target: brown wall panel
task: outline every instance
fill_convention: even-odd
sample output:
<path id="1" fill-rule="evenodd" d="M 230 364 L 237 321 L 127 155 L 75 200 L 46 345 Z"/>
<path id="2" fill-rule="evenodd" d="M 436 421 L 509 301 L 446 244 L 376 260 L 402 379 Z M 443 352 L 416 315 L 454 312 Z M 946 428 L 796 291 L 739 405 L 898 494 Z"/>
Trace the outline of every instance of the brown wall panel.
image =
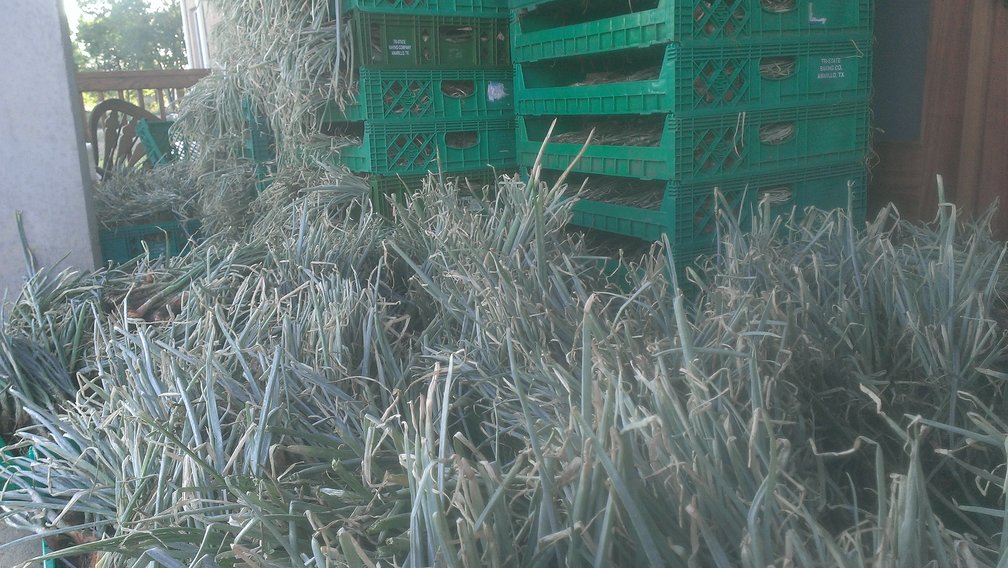
<path id="1" fill-rule="evenodd" d="M 990 0 L 932 1 L 920 140 L 907 142 L 879 142 L 876 146 L 879 162 L 873 173 L 872 202 L 877 206 L 890 201 L 896 204 L 906 217 L 932 219 L 937 207 L 936 175 L 941 174 L 945 182 L 946 196 L 970 211 L 977 212 L 996 198 L 1008 201 L 1008 59 L 1008 10 L 1003 3 Z M 1008 202 L 1000 219 L 1008 229 L 1008 208 Z M 876 29 L 876 34 L 898 33 L 899 30 Z M 895 92 L 883 96 L 901 96 Z"/>

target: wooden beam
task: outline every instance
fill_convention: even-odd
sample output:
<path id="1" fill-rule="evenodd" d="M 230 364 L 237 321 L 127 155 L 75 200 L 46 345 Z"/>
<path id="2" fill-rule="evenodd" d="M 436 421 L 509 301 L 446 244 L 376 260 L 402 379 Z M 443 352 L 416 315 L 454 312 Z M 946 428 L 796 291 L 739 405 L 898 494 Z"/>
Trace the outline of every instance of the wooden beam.
<path id="1" fill-rule="evenodd" d="M 77 74 L 77 86 L 79 91 L 87 92 L 129 90 L 134 89 L 183 88 L 190 87 L 202 78 L 209 74 L 209 70 L 203 69 L 193 70 L 134 71 L 124 72 L 82 72 Z"/>

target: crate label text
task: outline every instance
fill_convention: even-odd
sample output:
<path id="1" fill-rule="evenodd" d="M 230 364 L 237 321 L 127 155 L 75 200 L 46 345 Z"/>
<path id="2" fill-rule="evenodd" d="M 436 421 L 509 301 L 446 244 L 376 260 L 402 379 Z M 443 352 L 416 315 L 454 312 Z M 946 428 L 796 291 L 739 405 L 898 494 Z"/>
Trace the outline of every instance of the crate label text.
<path id="1" fill-rule="evenodd" d="M 825 57 L 821 58 L 818 72 L 817 79 L 846 79 L 846 74 L 842 60 L 842 59 L 838 57 L 832 58 Z"/>
<path id="2" fill-rule="evenodd" d="M 412 50 L 411 44 L 404 39 L 393 39 L 388 49 L 391 56 L 396 57 L 406 57 L 411 56 Z"/>

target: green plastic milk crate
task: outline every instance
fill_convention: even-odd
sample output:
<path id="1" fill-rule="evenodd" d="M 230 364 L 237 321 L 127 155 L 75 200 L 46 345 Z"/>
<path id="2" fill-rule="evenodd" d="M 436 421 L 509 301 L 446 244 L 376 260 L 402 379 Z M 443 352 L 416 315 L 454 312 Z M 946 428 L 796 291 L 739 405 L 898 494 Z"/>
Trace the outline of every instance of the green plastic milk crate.
<path id="1" fill-rule="evenodd" d="M 508 20 L 503 19 L 469 18 L 457 16 L 407 16 L 365 12 L 354 12 L 351 17 L 356 56 L 364 67 L 400 69 L 511 68 Z"/>
<path id="2" fill-rule="evenodd" d="M 506 0 L 330 0 L 330 6 L 335 13 L 337 5 L 340 12 L 347 12 L 355 10 L 377 13 L 381 13 L 401 15 L 453 16 L 503 18 L 507 18 L 509 12 Z"/>
<path id="3" fill-rule="evenodd" d="M 402 202 L 404 198 L 423 187 L 428 175 L 417 176 L 370 176 L 368 180 L 372 205 L 376 212 L 386 217 L 392 217 L 392 201 Z M 487 197 L 482 194 L 484 187 L 495 188 L 495 173 L 491 168 L 459 173 L 432 174 L 440 177 L 445 184 L 453 186 L 461 193 L 467 193 L 476 198 Z"/>
<path id="4" fill-rule="evenodd" d="M 574 205 L 571 224 L 646 240 L 659 240 L 664 233 L 677 245 L 690 249 L 714 246 L 717 236 L 717 212 L 724 207 L 738 218 L 741 228 L 748 229 L 758 209 L 772 218 L 794 212 L 797 219 L 802 218 L 809 207 L 825 210 L 850 208 L 856 224 L 863 223 L 866 209 L 867 173 L 863 164 L 846 164 L 811 170 L 785 171 L 756 177 L 713 182 L 690 183 L 666 182 L 660 201 L 654 208 L 638 207 L 618 204 L 622 196 L 614 195 L 611 202 L 596 200 L 582 200 Z M 588 180 L 588 187 L 595 182 L 606 183 L 596 177 Z"/>
<path id="5" fill-rule="evenodd" d="M 175 256 L 181 253 L 195 237 L 200 225 L 199 221 L 194 220 L 184 223 L 169 221 L 147 224 L 121 226 L 112 230 L 104 230 L 99 233 L 99 240 L 104 260 L 122 264 L 149 251 L 151 258 L 162 256 Z"/>
<path id="6" fill-rule="evenodd" d="M 492 121 L 437 122 L 431 123 L 410 122 L 393 124 L 363 123 L 362 144 L 343 147 L 331 155 L 332 163 L 345 166 L 352 172 L 386 175 L 422 175 L 432 171 L 457 172 L 481 169 L 487 167 L 509 167 L 515 164 L 514 122 L 508 118 Z M 359 122 L 347 126 L 354 129 L 359 128 Z"/>
<path id="7" fill-rule="evenodd" d="M 867 102 L 870 94 L 872 65 L 870 41 L 816 43 L 796 41 L 761 46 L 685 47 L 676 44 L 633 52 L 627 63 L 609 58 L 587 58 L 579 68 L 575 60 L 556 60 L 542 63 L 518 65 L 515 77 L 518 113 L 524 115 L 565 115 L 674 113 L 679 116 L 699 116 L 730 112 L 752 111 L 779 107 L 847 102 Z M 622 73 L 613 73 L 608 69 L 622 69 Z"/>
<path id="8" fill-rule="evenodd" d="M 330 102 L 323 115 L 323 122 L 340 122 L 367 121 L 388 123 L 420 120 L 480 120 L 509 118 L 514 116 L 514 95 L 513 72 L 509 70 L 398 70 L 361 68 L 357 103 L 342 109 Z"/>
<path id="9" fill-rule="evenodd" d="M 514 62 L 524 62 L 621 50 L 675 42 L 694 45 L 772 43 L 791 38 L 811 38 L 823 36 L 846 37 L 865 37 L 871 34 L 873 13 L 872 0 L 654 0 L 643 2 L 621 2 L 609 0 L 596 0 L 587 4 L 580 0 L 558 0 L 551 2 L 524 2 L 525 6 L 542 4 L 533 8 L 514 12 L 512 26 Z"/>
<path id="10" fill-rule="evenodd" d="M 604 116 L 560 117 L 551 139 L 564 141 L 547 143 L 540 162 L 544 169 L 563 170 L 574 163 L 592 127 L 598 128 L 592 143 L 573 167 L 575 172 L 643 179 L 694 181 L 764 174 L 785 169 L 855 162 L 865 159 L 868 146 L 868 109 L 866 104 L 852 103 L 822 107 L 806 107 L 695 118 Z M 522 117 L 517 124 L 518 165 L 528 167 L 535 163 L 552 120 L 548 117 Z M 645 127 L 649 132 L 636 131 Z"/>
<path id="11" fill-rule="evenodd" d="M 246 98 L 242 103 L 244 119 L 249 130 L 244 140 L 243 149 L 244 156 L 258 164 L 265 164 L 276 159 L 275 137 L 269 124 L 268 119 L 256 113 L 250 100 Z"/>
<path id="12" fill-rule="evenodd" d="M 161 121 L 141 119 L 136 122 L 136 134 L 144 148 L 150 163 L 155 166 L 175 161 L 177 157 L 175 150 L 170 139 L 169 130 L 175 121 Z"/>
<path id="13" fill-rule="evenodd" d="M 248 132 L 243 141 L 243 156 L 253 163 L 256 180 L 256 189 L 259 194 L 269 186 L 276 168 L 276 146 L 275 137 L 269 123 L 268 119 L 256 112 L 250 97 L 245 97 L 242 101 L 242 109 Z"/>

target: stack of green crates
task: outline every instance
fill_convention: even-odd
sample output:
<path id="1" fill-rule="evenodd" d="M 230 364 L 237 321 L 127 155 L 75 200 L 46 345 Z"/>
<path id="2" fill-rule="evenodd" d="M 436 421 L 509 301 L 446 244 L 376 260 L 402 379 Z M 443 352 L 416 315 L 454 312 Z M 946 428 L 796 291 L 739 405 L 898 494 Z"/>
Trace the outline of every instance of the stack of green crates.
<path id="1" fill-rule="evenodd" d="M 680 250 L 706 250 L 715 244 L 717 207 L 727 204 L 745 222 L 758 203 L 768 204 L 774 213 L 843 207 L 862 217 L 866 206 L 866 163 L 869 136 L 868 111 L 872 64 L 872 0 L 652 0 L 634 3 L 605 0 L 512 0 L 512 56 L 515 61 L 518 163 L 523 167 L 533 166 L 552 124 L 552 134 L 540 161 L 546 171 L 562 172 L 575 159 L 593 128 L 593 141 L 573 169 L 588 178 L 588 187 L 602 188 L 574 206 L 574 224 L 647 240 L 667 235 Z"/>
<path id="2" fill-rule="evenodd" d="M 338 148 L 324 158 L 370 179 L 376 210 L 388 212 L 388 195 L 397 195 L 418 187 L 427 173 L 438 172 L 473 183 L 489 183 L 491 168 L 513 168 L 516 164 L 513 69 L 511 65 L 508 8 L 504 0 L 341 0 L 338 4 L 352 34 L 358 62 L 356 103 L 340 109 L 333 104 L 324 111 L 322 131 L 340 141 L 328 146 Z M 346 139 L 359 140 L 358 144 L 344 145 Z"/>

